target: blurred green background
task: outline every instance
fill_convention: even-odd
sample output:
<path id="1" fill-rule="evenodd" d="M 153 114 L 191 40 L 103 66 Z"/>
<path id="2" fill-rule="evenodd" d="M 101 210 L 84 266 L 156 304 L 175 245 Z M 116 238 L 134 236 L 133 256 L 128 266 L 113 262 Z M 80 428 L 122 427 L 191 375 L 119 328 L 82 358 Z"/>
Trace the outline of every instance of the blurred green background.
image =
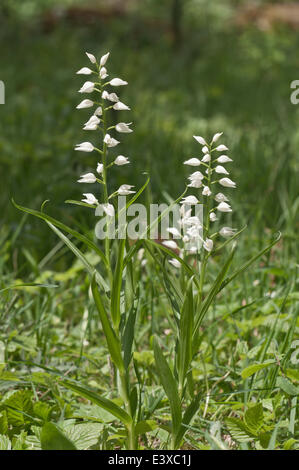
<path id="1" fill-rule="evenodd" d="M 12 197 L 20 204 L 39 209 L 45 198 L 50 200 L 46 210 L 68 224 L 93 226 L 91 211 L 64 205 L 65 199 L 80 199 L 84 188 L 76 183 L 77 176 L 96 166 L 95 154 L 82 154 L 73 150 L 75 144 L 90 139 L 81 128 L 88 117 L 88 111 L 78 111 L 74 108 L 82 98 L 77 92 L 83 80 L 74 73 L 88 63 L 85 50 L 100 56 L 110 50 L 109 69 L 110 76 L 119 76 L 130 83 L 120 93 L 122 99 L 133 111 L 123 113 L 121 120 L 134 122 L 134 133 L 124 138 L 118 152 L 129 157 L 132 165 L 112 171 L 111 188 L 125 182 L 141 187 L 145 179 L 144 170 L 151 172 L 152 200 L 162 202 L 164 192 L 176 198 L 184 188 L 187 169 L 181 165 L 185 159 L 199 155 L 200 148 L 192 138 L 193 134 L 208 136 L 223 130 L 232 159 L 231 174 L 239 188 L 233 193 L 234 225 L 239 227 L 246 222 L 249 226 L 247 246 L 270 230 L 284 230 L 285 240 L 297 238 L 296 213 L 298 202 L 299 107 L 290 103 L 290 83 L 299 77 L 299 18 L 297 30 L 294 12 L 281 22 L 270 8 L 287 2 L 247 2 L 228 0 L 116 0 L 112 1 L 30 0 L 2 0 L 0 8 L 0 29 L 1 51 L 0 76 L 6 87 L 6 104 L 0 106 L 0 170 L 2 185 L 0 196 L 1 229 L 12 236 L 23 217 L 10 203 Z M 51 248 L 54 238 L 42 222 L 28 218 L 23 225 L 19 245 L 27 248 L 39 258 Z"/>

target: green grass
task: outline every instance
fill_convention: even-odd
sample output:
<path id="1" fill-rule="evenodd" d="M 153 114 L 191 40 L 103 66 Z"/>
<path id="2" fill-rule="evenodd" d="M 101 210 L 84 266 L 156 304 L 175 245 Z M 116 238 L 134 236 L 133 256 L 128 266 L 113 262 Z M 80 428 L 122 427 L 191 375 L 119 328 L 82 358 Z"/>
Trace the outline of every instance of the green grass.
<path id="1" fill-rule="evenodd" d="M 277 230 L 282 230 L 282 240 L 216 298 L 201 327 L 199 351 L 192 363 L 192 374 L 200 401 L 199 411 L 185 435 L 184 448 L 201 449 L 214 448 L 299 448 L 298 411 L 298 367 L 291 362 L 291 342 L 298 337 L 298 196 L 297 183 L 299 134 L 298 130 L 299 108 L 290 103 L 290 82 L 298 77 L 298 34 L 283 29 L 265 33 L 254 30 L 238 31 L 205 25 L 204 21 L 186 32 L 180 48 L 174 50 L 169 37 L 145 28 L 133 17 L 124 23 L 116 21 L 89 28 L 64 25 L 51 34 L 43 34 L 35 24 L 0 31 L 1 42 L 10 46 L 2 50 L 0 79 L 6 83 L 6 105 L 1 107 L 0 167 L 4 188 L 0 195 L 1 224 L 0 241 L 0 290 L 23 283 L 51 284 L 50 288 L 25 287 L 1 292 L 0 311 L 0 372 L 0 448 L 41 448 L 41 427 L 46 420 L 58 423 L 63 434 L 79 448 L 114 448 L 124 444 L 123 430 L 113 416 L 85 399 L 80 400 L 61 383 L 65 377 L 77 381 L 122 406 L 111 364 L 107 363 L 107 350 L 90 290 L 90 280 L 83 268 L 41 220 L 23 216 L 11 203 L 12 196 L 19 204 L 38 210 L 45 199 L 50 200 L 45 209 L 49 214 L 78 230 L 93 233 L 93 218 L 85 209 L 63 204 L 66 199 L 79 199 L 82 193 L 75 180 L 87 167 L 94 168 L 94 155 L 73 152 L 73 146 L 85 138 L 81 127 L 85 115 L 74 109 L 81 97 L 76 93 L 82 81 L 74 74 L 83 63 L 85 50 L 98 54 L 112 51 L 111 73 L 126 79 L 130 85 L 122 94 L 123 102 L 130 104 L 135 133 L 127 137 L 121 151 L 133 163 L 108 182 L 114 187 L 125 182 L 141 187 L 145 180 L 144 171 L 151 173 L 149 198 L 159 202 L 167 194 L 174 198 L 184 190 L 183 161 L 198 152 L 191 135 L 208 135 L 223 129 L 233 160 L 233 175 L 239 186 L 233 197 L 233 226 L 248 228 L 241 234 L 233 266 L 233 270 L 260 250 Z M 139 419 L 150 421 L 139 442 L 146 448 L 166 448 L 170 445 L 168 432 L 171 410 L 159 378 L 153 351 L 153 335 L 161 337 L 164 356 L 172 363 L 175 332 L 173 311 L 162 282 L 165 274 L 163 263 L 157 264 L 147 251 L 148 263 L 143 269 L 136 260 L 134 267 L 142 287 L 138 294 L 134 346 L 134 358 L 140 396 Z M 205 288 L 205 295 L 222 262 L 220 254 L 211 263 L 211 277 Z M 90 253 L 87 258 L 95 267 L 100 260 Z M 249 367 L 255 364 L 264 365 L 251 376 Z"/>

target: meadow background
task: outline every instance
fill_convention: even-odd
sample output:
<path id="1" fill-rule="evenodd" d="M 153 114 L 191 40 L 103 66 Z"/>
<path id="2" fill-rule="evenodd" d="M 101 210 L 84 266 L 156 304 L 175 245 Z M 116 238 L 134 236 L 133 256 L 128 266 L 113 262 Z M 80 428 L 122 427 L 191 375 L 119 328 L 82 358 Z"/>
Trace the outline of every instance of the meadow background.
<path id="1" fill-rule="evenodd" d="M 22 0 L 2 0 L 0 8 L 0 33 L 1 49 L 0 78 L 6 85 L 6 104 L 0 106 L 0 171 L 2 188 L 0 194 L 0 290 L 21 282 L 57 283 L 57 289 L 29 289 L 0 292 L 0 361 L 9 365 L 0 387 L 4 404 L 14 390 L 24 390 L 28 385 L 24 377 L 30 363 L 42 364 L 87 380 L 91 386 L 106 388 L 109 383 L 109 371 L 104 364 L 106 352 L 103 344 L 97 345 L 98 330 L 88 292 L 88 278 L 79 264 L 43 222 L 22 214 L 11 203 L 12 198 L 22 205 L 36 209 L 48 198 L 46 211 L 68 225 L 93 232 L 94 216 L 89 211 L 64 204 L 65 199 L 80 199 L 81 191 L 76 182 L 79 175 L 94 164 L 94 155 L 83 155 L 74 151 L 75 144 L 87 139 L 82 128 L 82 114 L 74 109 L 81 99 L 77 93 L 82 80 L 74 74 L 82 66 L 87 65 L 85 50 L 98 56 L 111 51 L 110 73 L 130 82 L 122 94 L 122 100 L 130 105 L 134 131 L 123 143 L 122 153 L 130 158 L 131 164 L 120 172 L 115 172 L 111 185 L 116 186 L 128 181 L 139 188 L 145 181 L 144 170 L 151 174 L 150 189 L 145 198 L 162 203 L 169 195 L 175 199 L 184 190 L 185 180 L 183 161 L 199 153 L 192 135 L 210 135 L 223 130 L 233 160 L 232 175 L 238 186 L 232 201 L 234 227 L 248 226 L 240 238 L 236 263 L 240 263 L 256 253 L 279 230 L 283 238 L 270 254 L 237 281 L 213 313 L 203 348 L 206 353 L 206 368 L 200 362 L 193 367 L 198 377 L 208 389 L 231 368 L 230 379 L 218 392 L 229 395 L 234 390 L 248 390 L 250 383 L 243 380 L 239 372 L 256 359 L 256 352 L 262 338 L 273 337 L 270 347 L 272 358 L 287 353 L 289 329 L 298 339 L 298 189 L 299 107 L 290 103 L 290 83 L 299 78 L 299 30 L 292 24 L 276 21 L 265 27 L 248 15 L 240 22 L 245 2 L 229 0 L 164 0 L 120 1 Z M 74 419 L 88 411 L 74 412 L 70 395 L 63 395 L 49 377 L 42 392 L 33 386 L 33 401 L 39 399 L 45 403 L 45 413 L 52 409 L 52 416 Z M 274 396 L 281 396 L 280 414 L 287 423 L 282 429 L 282 443 L 298 437 L 298 425 L 293 412 L 291 425 L 289 409 L 281 405 L 298 397 L 278 387 Z M 210 411 L 189 441 L 190 447 L 211 446 L 204 433 L 221 413 L 228 414 L 227 404 Z M 22 434 L 15 446 L 38 446 L 25 416 L 12 419 L 9 438 Z M 144 356 L 142 341 L 137 359 L 145 370 L 149 381 L 153 373 L 151 352 Z M 258 377 L 258 389 L 275 386 L 273 372 Z M 298 386 L 298 369 L 290 364 L 284 372 L 294 386 Z M 143 321 L 151 317 L 151 307 L 144 298 Z M 238 313 L 236 317 L 230 315 L 237 307 L 254 302 L 253 306 Z M 275 413 L 269 404 L 269 423 L 277 424 Z M 163 315 L 163 308 L 156 305 L 156 316 Z M 279 2 L 259 1 L 257 7 Z M 262 399 L 269 399 L 268 392 L 260 392 Z M 221 314 L 221 323 L 215 324 L 216 316 Z M 152 319 L 149 328 L 158 329 Z M 98 424 L 105 423 L 103 416 L 98 418 Z"/>

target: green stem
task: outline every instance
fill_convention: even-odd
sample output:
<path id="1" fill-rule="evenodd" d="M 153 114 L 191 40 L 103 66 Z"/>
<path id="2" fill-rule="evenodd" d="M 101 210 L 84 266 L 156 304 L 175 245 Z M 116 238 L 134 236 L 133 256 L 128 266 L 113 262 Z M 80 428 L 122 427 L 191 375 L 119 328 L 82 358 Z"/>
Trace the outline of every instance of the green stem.
<path id="1" fill-rule="evenodd" d="M 127 412 L 131 416 L 132 420 L 131 424 L 127 427 L 128 435 L 128 450 L 135 450 L 136 448 L 136 441 L 135 430 L 134 419 L 131 406 L 129 394 L 129 386 L 126 372 L 120 372 L 121 393 L 122 397 L 124 400 Z"/>

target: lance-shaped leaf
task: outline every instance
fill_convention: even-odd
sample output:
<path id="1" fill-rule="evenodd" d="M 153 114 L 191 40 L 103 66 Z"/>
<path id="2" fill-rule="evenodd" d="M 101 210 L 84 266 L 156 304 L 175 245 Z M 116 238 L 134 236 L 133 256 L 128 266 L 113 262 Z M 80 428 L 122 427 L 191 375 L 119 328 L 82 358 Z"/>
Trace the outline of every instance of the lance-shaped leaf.
<path id="1" fill-rule="evenodd" d="M 67 388 L 71 390 L 81 396 L 89 400 L 93 403 L 99 406 L 104 409 L 110 413 L 118 419 L 126 426 L 131 426 L 132 419 L 129 414 L 117 405 L 112 401 L 106 398 L 100 396 L 96 393 L 92 391 L 87 388 L 73 383 L 69 381 L 64 380 L 60 382 Z"/>
<path id="2" fill-rule="evenodd" d="M 168 364 L 162 353 L 160 346 L 156 337 L 155 336 L 153 342 L 155 361 L 157 370 L 159 378 L 166 394 L 169 400 L 171 410 L 172 420 L 172 431 L 174 435 L 178 433 L 181 423 L 182 419 L 181 410 L 181 404 L 179 396 L 176 382 Z"/>
<path id="3" fill-rule="evenodd" d="M 179 383 L 181 388 L 183 388 L 184 382 L 187 372 L 189 368 L 192 357 L 192 343 L 193 323 L 194 313 L 193 298 L 192 283 L 193 279 L 191 278 L 188 283 L 187 289 L 184 300 L 181 312 L 180 319 L 179 327 L 178 350 L 178 369 Z"/>

